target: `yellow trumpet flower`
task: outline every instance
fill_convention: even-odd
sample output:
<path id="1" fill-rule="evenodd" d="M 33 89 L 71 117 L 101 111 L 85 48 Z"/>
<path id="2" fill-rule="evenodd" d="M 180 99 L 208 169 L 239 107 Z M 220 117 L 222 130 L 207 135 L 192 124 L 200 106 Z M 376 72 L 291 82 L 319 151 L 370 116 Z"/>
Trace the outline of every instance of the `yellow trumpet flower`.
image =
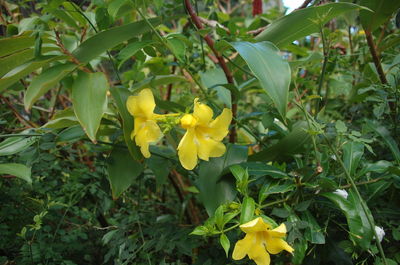
<path id="1" fill-rule="evenodd" d="M 258 265 L 270 265 L 270 254 L 279 254 L 283 249 L 291 253 L 295 250 L 283 239 L 286 235 L 286 227 L 284 223 L 274 229 L 260 217 L 259 217 L 251 221 L 240 226 L 241 230 L 247 234 L 243 239 L 238 241 L 235 246 L 232 256 L 234 260 L 238 260 L 243 259 L 246 255 Z"/>
<path id="2" fill-rule="evenodd" d="M 136 143 L 140 148 L 141 152 L 145 158 L 150 158 L 149 144 L 156 142 L 162 137 L 162 132 L 156 121 L 160 115 L 154 113 L 155 104 L 154 97 L 150 89 L 144 89 L 136 96 L 130 96 L 127 100 L 126 105 L 129 112 L 134 118 L 134 129 L 131 134 L 132 141 L 134 138 Z"/>
<path id="3" fill-rule="evenodd" d="M 180 119 L 181 127 L 187 130 L 180 142 L 177 149 L 180 162 L 185 169 L 192 170 L 196 165 L 199 158 L 208 161 L 210 157 L 217 157 L 221 156 L 225 153 L 226 149 L 225 145 L 221 142 L 228 133 L 228 129 L 232 119 L 232 114 L 231 110 L 225 108 L 219 116 L 213 120 L 213 112 L 211 108 L 199 102 L 197 97 L 194 101 L 194 109 L 193 114 L 186 114 Z"/>

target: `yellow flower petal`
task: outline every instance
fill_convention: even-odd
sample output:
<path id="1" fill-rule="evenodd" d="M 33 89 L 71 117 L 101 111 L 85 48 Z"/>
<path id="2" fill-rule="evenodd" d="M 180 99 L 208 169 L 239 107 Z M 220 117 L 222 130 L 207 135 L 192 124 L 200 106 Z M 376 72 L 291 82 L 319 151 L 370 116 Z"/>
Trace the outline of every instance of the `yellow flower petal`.
<path id="1" fill-rule="evenodd" d="M 286 226 L 283 222 L 281 225 L 274 229 L 268 232 L 272 237 L 279 237 L 281 238 L 286 236 L 287 228 L 286 230 Z"/>
<path id="2" fill-rule="evenodd" d="M 129 96 L 126 103 L 127 108 L 129 112 L 132 116 L 136 116 L 140 115 L 141 111 L 139 107 L 138 100 L 138 96 Z"/>
<path id="3" fill-rule="evenodd" d="M 138 103 L 140 108 L 144 114 L 146 118 L 151 119 L 153 118 L 153 112 L 155 108 L 155 103 L 153 94 L 151 90 L 149 89 L 143 89 L 138 95 Z"/>
<path id="4" fill-rule="evenodd" d="M 188 170 L 191 170 L 196 166 L 197 162 L 197 150 L 198 152 L 197 146 L 195 142 L 195 133 L 194 129 L 188 129 L 187 131 L 181 140 L 178 146 L 178 153 L 179 159 L 183 167 Z"/>
<path id="5" fill-rule="evenodd" d="M 144 157 L 148 158 L 149 157 L 150 157 L 149 147 L 149 143 L 152 143 L 157 141 L 161 138 L 162 134 L 162 133 L 159 127 L 155 121 L 151 120 L 148 120 L 140 124 L 140 126 L 136 131 L 135 127 L 134 133 L 136 132 L 135 136 L 134 134 L 136 144 L 141 147 L 141 151 Z M 136 127 L 136 122 L 135 125 Z"/>
<path id="6" fill-rule="evenodd" d="M 248 254 L 249 258 L 255 261 L 257 265 L 269 265 L 270 263 L 270 256 L 264 246 L 261 242 L 258 242 L 250 248 L 250 250 Z"/>
<path id="7" fill-rule="evenodd" d="M 221 114 L 213 121 L 211 122 L 209 127 L 210 127 L 209 133 L 212 138 L 218 141 L 221 141 L 228 133 L 229 126 L 231 122 L 232 118 L 232 110 L 228 109 L 225 108 Z"/>
<path id="8" fill-rule="evenodd" d="M 239 260 L 244 258 L 252 247 L 253 243 L 255 240 L 255 234 L 246 234 L 246 235 L 243 239 L 236 242 L 233 252 L 232 257 L 235 260 Z"/>
<path id="9" fill-rule="evenodd" d="M 208 137 L 205 137 L 201 134 L 196 134 L 198 143 L 198 155 L 200 159 L 207 161 L 209 160 L 209 157 L 218 157 L 222 156 L 225 152 L 226 148 L 224 144 L 218 141 L 216 141 Z"/>
<path id="10" fill-rule="evenodd" d="M 213 116 L 213 112 L 211 108 L 206 105 L 202 103 L 198 102 L 198 98 L 197 97 L 194 101 L 194 107 L 193 116 L 195 116 L 197 118 L 199 126 L 200 125 L 207 126 L 210 122 L 211 121 Z"/>
<path id="11" fill-rule="evenodd" d="M 197 122 L 197 120 L 193 115 L 189 114 L 186 114 L 180 119 L 181 127 L 185 129 L 194 128 L 196 126 Z"/>
<path id="12" fill-rule="evenodd" d="M 247 223 L 240 225 L 241 230 L 246 233 L 252 233 L 265 231 L 271 228 L 271 227 L 269 224 L 265 223 L 261 217 L 259 217 Z"/>
<path id="13" fill-rule="evenodd" d="M 277 254 L 281 252 L 283 250 L 285 250 L 291 253 L 295 250 L 284 240 L 280 238 L 276 238 L 268 237 L 266 239 L 266 247 L 269 253 L 273 254 Z"/>

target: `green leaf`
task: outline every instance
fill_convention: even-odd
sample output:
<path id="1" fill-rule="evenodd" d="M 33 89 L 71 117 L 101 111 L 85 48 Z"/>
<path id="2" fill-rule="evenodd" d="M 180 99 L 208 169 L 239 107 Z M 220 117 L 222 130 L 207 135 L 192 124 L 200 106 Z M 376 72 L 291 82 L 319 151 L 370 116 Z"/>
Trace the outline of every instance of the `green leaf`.
<path id="1" fill-rule="evenodd" d="M 343 145 L 343 153 L 344 151 L 343 157 L 343 161 L 346 168 L 352 177 L 353 176 L 354 176 L 359 163 L 364 153 L 364 146 L 362 143 L 350 141 Z"/>
<path id="2" fill-rule="evenodd" d="M 126 106 L 126 102 L 131 93 L 127 89 L 120 87 L 113 86 L 110 90 L 111 94 L 115 101 L 117 108 L 122 120 L 122 127 L 124 136 L 124 140 L 128 148 L 129 152 L 133 159 L 138 160 L 142 158 L 142 155 L 138 147 L 135 143 L 131 138 L 131 133 L 134 128 L 134 119 L 132 115 L 128 111 Z"/>
<path id="3" fill-rule="evenodd" d="M 302 149 L 311 139 L 309 134 L 306 130 L 308 129 L 306 122 L 299 122 L 293 125 L 293 129 L 289 134 L 284 137 L 277 143 L 249 157 L 249 161 L 272 161 L 277 160 L 281 161 L 291 157 L 295 154 L 300 153 Z"/>
<path id="4" fill-rule="evenodd" d="M 98 7 L 97 9 L 96 7 L 95 17 L 96 23 L 99 29 L 102 30 L 103 30 L 109 27 L 112 21 L 112 20 L 107 10 L 107 8 L 103 7 Z"/>
<path id="5" fill-rule="evenodd" d="M 224 224 L 224 205 L 220 205 L 216 210 L 214 214 L 215 222 L 215 223 L 220 230 L 223 230 Z"/>
<path id="6" fill-rule="evenodd" d="M 195 228 L 190 234 L 191 235 L 198 235 L 200 236 L 207 235 L 209 231 L 207 227 L 205 226 L 199 226 Z"/>
<path id="7" fill-rule="evenodd" d="M 23 34 L 18 36 L 14 36 L 9 38 L 0 39 L 0 57 L 15 53 L 16 52 L 33 46 L 35 41 L 35 37 L 30 35 L 30 32 L 27 32 Z"/>
<path id="8" fill-rule="evenodd" d="M 26 110 L 28 110 L 32 107 L 33 103 L 37 101 L 37 99 L 44 95 L 45 93 L 53 87 L 63 78 L 67 75 L 78 66 L 70 62 L 65 64 L 60 64 L 49 68 L 44 71 L 38 76 L 33 79 L 26 92 L 24 96 L 24 105 Z"/>
<path id="9" fill-rule="evenodd" d="M 220 237 L 220 243 L 224 250 L 226 254 L 226 257 L 228 257 L 229 253 L 230 246 L 230 242 L 228 238 L 225 234 L 221 234 Z"/>
<path id="10" fill-rule="evenodd" d="M 0 156 L 4 156 L 11 155 L 18 153 L 24 150 L 33 144 L 39 139 L 35 136 L 31 137 L 19 137 L 15 136 L 17 137 L 10 137 L 0 143 Z"/>
<path id="11" fill-rule="evenodd" d="M 199 177 L 196 182 L 198 188 L 200 192 L 198 197 L 205 207 L 208 215 L 212 216 L 219 205 L 233 200 L 236 195 L 235 182 L 233 178 L 221 177 L 222 171 L 232 165 L 240 163 L 246 160 L 247 156 L 247 149 L 245 146 L 233 145 L 228 145 L 226 153 L 222 157 L 216 158 L 211 158 L 210 161 L 202 161 L 199 166 Z"/>
<path id="12" fill-rule="evenodd" d="M 362 25 L 365 30 L 372 31 L 376 29 L 381 25 L 390 19 L 400 6 L 400 1 L 396 0 L 361 0 L 359 4 L 368 8 L 374 12 L 366 10 L 360 10 L 360 20 Z"/>
<path id="13" fill-rule="evenodd" d="M 119 52 L 118 57 L 118 58 L 120 61 L 119 65 L 118 63 L 118 68 L 120 68 L 123 64 L 125 62 L 130 58 L 135 55 L 138 51 L 151 44 L 155 42 L 152 41 L 137 41 L 129 44 Z"/>
<path id="14" fill-rule="evenodd" d="M 134 92 L 137 92 L 145 88 L 154 88 L 161 85 L 165 85 L 178 82 L 187 82 L 187 80 L 185 77 L 176 75 L 157 75 L 159 76 L 155 76 L 147 78 L 139 82 L 132 86 L 131 90 Z"/>
<path id="15" fill-rule="evenodd" d="M 112 191 L 112 195 L 114 199 L 117 199 L 124 191 L 128 189 L 137 177 L 141 174 L 143 170 L 143 166 L 137 161 L 132 159 L 127 149 L 120 148 L 115 146 L 107 162 L 108 177 Z"/>
<path id="16" fill-rule="evenodd" d="M 307 211 L 304 212 L 302 216 L 302 220 L 308 222 L 309 226 L 306 230 L 304 235 L 307 240 L 313 244 L 325 244 L 325 237 L 320 226 L 318 224 L 311 212 L 307 210 Z"/>
<path id="17" fill-rule="evenodd" d="M 226 88 L 220 85 L 223 84 L 228 84 L 226 77 L 222 69 L 220 68 L 216 68 L 214 69 L 210 69 L 204 72 L 200 72 L 199 74 L 203 85 L 209 89 L 215 90 L 218 98 L 222 103 L 226 105 L 227 108 L 231 108 L 231 92 Z"/>
<path id="18" fill-rule="evenodd" d="M 57 141 L 60 142 L 66 142 L 71 143 L 80 140 L 85 134 L 81 126 L 78 125 L 76 126 L 69 127 L 62 131 L 57 137 Z"/>
<path id="19" fill-rule="evenodd" d="M 245 196 L 247 197 L 244 197 L 241 208 L 240 223 L 243 224 L 253 220 L 254 213 L 255 209 L 255 203 L 253 198 L 249 197 Z"/>
<path id="20" fill-rule="evenodd" d="M 358 9 L 362 9 L 362 7 L 351 3 L 331 3 L 323 5 L 310 7 L 298 10 L 278 19 L 272 23 L 261 33 L 256 38 L 257 41 L 272 41 L 277 47 L 282 48 L 296 40 L 300 39 L 313 33 L 320 32 L 320 28 L 330 20 L 342 14 Z"/>
<path id="21" fill-rule="evenodd" d="M 79 124 L 79 123 L 72 108 L 67 108 L 56 113 L 53 118 L 44 125 L 43 126 L 44 128 L 48 128 L 57 129 L 69 127 Z"/>
<path id="22" fill-rule="evenodd" d="M 75 49 L 72 53 L 74 57 L 78 59 L 82 63 L 87 63 L 95 58 L 99 56 L 103 53 L 119 44 L 132 38 L 138 36 L 151 30 L 145 21 L 139 21 L 117 27 L 107 30 L 101 32 L 88 39 Z M 149 19 L 150 23 L 154 26 L 158 26 L 161 22 L 161 18 L 153 18 Z"/>
<path id="23" fill-rule="evenodd" d="M 367 121 L 367 127 L 371 130 L 378 134 L 389 148 L 398 164 L 400 165 L 400 151 L 398 145 L 395 140 L 391 136 L 389 131 L 383 126 L 375 122 Z"/>
<path id="24" fill-rule="evenodd" d="M 58 60 L 64 58 L 64 56 L 61 56 L 49 55 L 47 56 L 43 56 L 39 58 L 33 60 L 21 65 L 9 72 L 0 79 L 0 92 L 5 89 L 9 87 L 20 80 L 20 79 L 29 74 L 37 69 L 47 65 L 48 64 L 53 61 Z"/>
<path id="25" fill-rule="evenodd" d="M 12 163 L 9 163 L 5 164 L 0 164 L 0 175 L 3 174 L 13 175 L 14 176 L 24 180 L 31 184 L 32 183 L 31 174 L 31 168 L 29 168 L 22 164 Z"/>
<path id="26" fill-rule="evenodd" d="M 341 196 L 337 194 L 331 193 L 323 193 L 322 195 L 330 200 L 341 209 L 343 213 L 346 217 L 347 221 L 350 231 L 350 238 L 358 245 L 365 250 L 367 250 L 373 237 L 373 232 L 369 223 L 367 217 L 362 209 L 361 202 L 356 194 L 350 189 L 349 195 L 346 199 Z M 373 219 L 373 218 L 368 208 L 367 214 Z"/>
<path id="27" fill-rule="evenodd" d="M 94 73 L 79 72 L 77 79 L 74 82 L 72 88 L 72 99 L 75 113 L 77 118 L 85 132 L 92 141 L 96 144 L 96 134 L 99 127 L 104 112 L 107 106 L 107 90 L 109 89 L 109 85 L 107 79 L 104 74 L 100 72 Z"/>
<path id="28" fill-rule="evenodd" d="M 279 53 L 279 49 L 275 47 L 275 45 L 269 42 L 249 43 L 251 42 L 234 42 L 232 45 L 246 62 L 251 70 L 260 82 L 261 87 L 264 89 L 275 105 L 282 117 L 285 119 L 288 100 L 290 80 L 291 80 L 291 71 L 288 62 L 284 60 Z"/>

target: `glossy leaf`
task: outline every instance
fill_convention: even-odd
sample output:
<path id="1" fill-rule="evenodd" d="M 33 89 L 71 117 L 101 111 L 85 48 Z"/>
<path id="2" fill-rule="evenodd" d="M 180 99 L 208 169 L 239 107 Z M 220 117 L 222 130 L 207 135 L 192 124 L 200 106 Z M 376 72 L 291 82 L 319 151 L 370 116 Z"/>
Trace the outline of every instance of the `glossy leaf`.
<path id="1" fill-rule="evenodd" d="M 220 237 L 220 243 L 224 250 L 226 254 L 226 257 L 228 257 L 229 253 L 230 246 L 230 242 L 228 238 L 225 234 L 221 234 Z"/>
<path id="2" fill-rule="evenodd" d="M 253 220 L 254 213 L 255 209 L 255 203 L 253 198 L 249 197 L 246 196 L 243 200 L 241 208 L 240 223 L 243 224 Z"/>
<path id="3" fill-rule="evenodd" d="M 127 89 L 120 87 L 113 86 L 110 91 L 113 97 L 117 106 L 117 108 L 122 120 L 122 126 L 124 137 L 125 142 L 129 150 L 129 152 L 133 159 L 137 160 L 142 158 L 142 155 L 138 147 L 135 143 L 130 136 L 134 128 L 134 119 L 132 115 L 128 111 L 126 106 L 126 102 L 128 98 L 131 94 Z"/>
<path id="4" fill-rule="evenodd" d="M 149 45 L 153 43 L 153 41 L 137 41 L 129 44 L 119 52 L 118 57 L 118 58 L 120 61 L 118 68 L 120 68 L 123 64 L 125 62 L 130 58 L 135 55 L 138 51 Z"/>
<path id="5" fill-rule="evenodd" d="M 235 181 L 233 178 L 221 177 L 221 174 L 225 168 L 227 168 L 232 165 L 240 163 L 246 160 L 247 156 L 247 148 L 244 146 L 232 145 L 228 145 L 226 153 L 222 157 L 216 158 L 211 158 L 210 161 L 202 161 L 199 166 L 199 177 L 196 182 L 198 188 L 200 192 L 199 197 L 200 201 L 204 204 L 208 214 L 212 216 L 219 205 L 232 200 L 236 197 Z"/>
<path id="6" fill-rule="evenodd" d="M 130 155 L 128 150 L 123 148 L 115 147 L 112 152 L 108 159 L 107 164 L 108 177 L 110 184 L 113 198 L 116 199 L 126 190 L 127 190 L 137 177 L 141 174 L 143 170 L 143 166 L 137 161 L 132 159 Z"/>
<path id="7" fill-rule="evenodd" d="M 33 144 L 38 140 L 38 137 L 34 136 L 30 137 L 21 137 L 15 136 L 17 137 L 10 137 L 6 139 L 0 143 L 0 156 L 4 156 L 11 155 L 18 153 L 24 150 Z"/>
<path id="8" fill-rule="evenodd" d="M 346 168 L 352 177 L 353 176 L 354 176 L 359 163 L 363 155 L 364 151 L 364 146 L 362 143 L 350 141 L 343 145 L 343 153 L 344 151 L 343 157 L 343 161 Z"/>
<path id="9" fill-rule="evenodd" d="M 48 55 L 49 56 L 44 56 L 38 59 L 33 60 L 21 65 L 9 72 L 0 79 L 0 92 L 5 89 L 9 87 L 20 80 L 22 78 L 29 74 L 37 69 L 47 65 L 51 62 L 57 60 L 64 58 L 64 56 L 60 56 Z"/>
<path id="10" fill-rule="evenodd" d="M 139 21 L 135 22 L 121 26 L 115 27 L 101 32 L 88 39 L 79 46 L 72 52 L 73 56 L 77 58 L 81 63 L 87 63 L 93 59 L 97 57 L 103 53 L 119 44 L 132 38 L 147 32 L 151 29 L 150 28 L 145 21 Z M 161 18 L 154 18 L 149 20 L 153 26 L 158 26 L 161 22 Z"/>
<path id="11" fill-rule="evenodd" d="M 239 53 L 241 57 L 245 60 L 251 70 L 260 82 L 261 87 L 264 89 L 275 105 L 282 117 L 285 119 L 288 100 L 289 88 L 291 77 L 291 71 L 288 62 L 284 60 L 279 53 L 279 50 L 272 43 L 268 42 L 251 43 L 249 42 L 235 42 L 231 44 Z"/>
<path id="12" fill-rule="evenodd" d="M 310 140 L 311 139 L 309 134 L 306 130 L 308 129 L 306 122 L 299 122 L 293 126 L 293 130 L 289 134 L 284 137 L 277 143 L 249 157 L 249 161 L 261 161 L 284 160 L 295 154 L 299 153 Z"/>
<path id="13" fill-rule="evenodd" d="M 215 90 L 218 98 L 227 108 L 231 108 L 231 92 L 226 88 L 220 85 L 223 84 L 227 84 L 227 80 L 225 75 L 222 69 L 220 68 L 216 68 L 214 69 L 210 69 L 204 72 L 200 72 L 200 75 L 201 81 L 204 85 L 206 87 L 211 90 Z"/>
<path id="14" fill-rule="evenodd" d="M 15 53 L 16 52 L 33 46 L 35 38 L 32 34 L 32 37 L 29 32 L 27 32 L 23 34 L 18 36 L 14 36 L 9 38 L 0 39 L 0 57 Z"/>
<path id="15" fill-rule="evenodd" d="M 320 28 L 332 19 L 342 14 L 362 8 L 363 7 L 350 3 L 331 3 L 318 6 L 315 6 L 297 10 L 273 22 L 261 33 L 256 38 L 257 41 L 269 41 L 275 44 L 277 47 L 282 48 L 296 40 L 298 40 L 313 33 L 320 32 Z"/>
<path id="16" fill-rule="evenodd" d="M 350 238 L 358 245 L 365 250 L 369 248 L 371 241 L 373 237 L 373 232 L 366 216 L 361 206 L 361 202 L 353 190 L 349 190 L 347 199 L 337 194 L 333 193 L 327 193 L 321 194 L 325 197 L 332 201 L 336 205 L 337 205 L 346 217 L 347 221 L 350 231 Z M 368 208 L 367 214 L 371 216 L 371 220 L 373 218 Z"/>
<path id="17" fill-rule="evenodd" d="M 14 176 L 24 180 L 28 182 L 28 183 L 32 183 L 31 174 L 31 168 L 29 168 L 26 166 L 22 164 L 12 163 L 7 163 L 5 164 L 0 164 L 0 175 L 6 174 Z"/>
<path id="18" fill-rule="evenodd" d="M 77 65 L 70 63 L 60 64 L 49 68 L 44 71 L 39 75 L 33 79 L 26 92 L 24 96 L 24 105 L 26 110 L 29 110 L 36 101 L 38 99 L 42 96 L 49 90 L 53 87 L 58 84 L 60 80 L 73 71 L 77 66 Z"/>
<path id="19" fill-rule="evenodd" d="M 365 30 L 372 31 L 376 29 L 381 25 L 390 19 L 396 11 L 400 6 L 400 1 L 396 0 L 361 0 L 359 4 L 368 8 L 374 12 L 372 12 L 365 10 L 360 10 L 360 20 L 362 25 Z"/>
<path id="20" fill-rule="evenodd" d="M 69 127 L 74 125 L 79 124 L 79 123 L 74 112 L 72 108 L 67 108 L 56 113 L 52 119 L 46 123 L 43 127 L 46 128 L 58 129 L 63 128 Z"/>
<path id="21" fill-rule="evenodd" d="M 104 74 L 100 72 L 94 73 L 79 72 L 77 79 L 74 82 L 72 88 L 72 100 L 75 114 L 85 132 L 92 141 L 96 143 L 96 134 L 100 125 L 101 119 L 107 106 L 107 92 L 109 88 L 108 82 Z"/>

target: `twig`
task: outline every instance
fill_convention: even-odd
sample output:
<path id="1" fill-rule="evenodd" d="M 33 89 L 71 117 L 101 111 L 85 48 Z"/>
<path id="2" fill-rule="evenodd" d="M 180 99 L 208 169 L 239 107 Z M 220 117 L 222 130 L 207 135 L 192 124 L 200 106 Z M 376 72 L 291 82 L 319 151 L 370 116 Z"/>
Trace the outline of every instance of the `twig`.
<path id="1" fill-rule="evenodd" d="M 308 7 L 306 6 L 312 2 L 312 0 L 305 0 L 301 6 L 300 6 L 296 9 L 294 10 L 298 10 Z"/>
<path id="2" fill-rule="evenodd" d="M 204 35 L 204 39 L 211 50 L 217 58 L 220 65 L 227 79 L 228 83 L 234 84 L 234 80 L 232 74 L 225 61 L 222 55 L 215 49 L 214 42 L 209 35 Z M 232 112 L 233 118 L 231 123 L 231 127 L 230 131 L 229 140 L 232 143 L 236 142 L 236 124 L 235 120 L 237 113 L 237 107 L 235 95 L 231 92 Z M 198 30 L 204 29 L 201 21 L 197 15 L 190 1 L 191 0 L 184 0 L 185 7 L 192 21 Z"/>
<path id="3" fill-rule="evenodd" d="M 15 108 L 5 97 L 0 95 L 0 99 L 2 99 L 6 105 L 10 108 L 19 121 L 29 127 L 37 128 L 38 126 L 38 125 L 28 120 L 21 115 Z"/>
<path id="4" fill-rule="evenodd" d="M 380 61 L 373 39 L 371 31 L 367 30 L 365 30 L 365 34 L 367 41 L 371 54 L 372 58 L 376 68 L 379 75 L 380 80 L 382 84 L 387 84 L 387 80 L 381 64 Z"/>

